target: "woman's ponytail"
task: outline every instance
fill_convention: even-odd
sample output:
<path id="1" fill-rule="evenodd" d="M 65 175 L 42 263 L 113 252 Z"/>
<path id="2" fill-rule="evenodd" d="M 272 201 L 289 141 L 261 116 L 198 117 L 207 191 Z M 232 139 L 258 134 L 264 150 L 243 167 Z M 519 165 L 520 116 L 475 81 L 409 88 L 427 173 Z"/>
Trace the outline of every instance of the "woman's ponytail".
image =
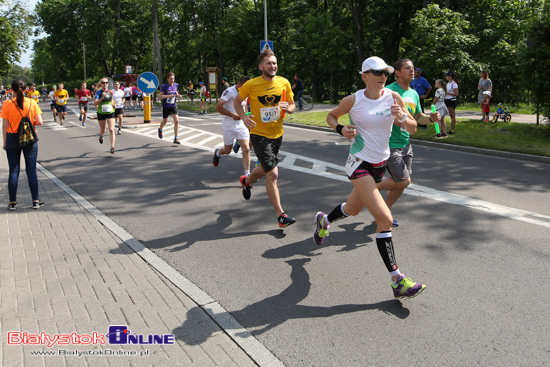
<path id="1" fill-rule="evenodd" d="M 24 99 L 25 97 L 24 92 L 27 88 L 26 84 L 22 79 L 18 78 L 12 82 L 12 86 L 11 87 L 13 91 L 16 95 L 16 102 L 18 107 L 22 110 L 24 109 Z"/>

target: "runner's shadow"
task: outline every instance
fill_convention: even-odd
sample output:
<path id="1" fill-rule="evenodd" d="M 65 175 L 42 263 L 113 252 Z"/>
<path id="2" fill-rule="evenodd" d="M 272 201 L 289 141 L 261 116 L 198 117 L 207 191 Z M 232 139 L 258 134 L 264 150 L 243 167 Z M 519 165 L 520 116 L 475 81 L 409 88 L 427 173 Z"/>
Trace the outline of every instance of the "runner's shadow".
<path id="1" fill-rule="evenodd" d="M 235 210 L 224 210 L 215 213 L 219 215 L 215 224 L 208 224 L 202 227 L 179 233 L 173 236 L 165 237 L 143 242 L 146 247 L 153 249 L 164 248 L 176 245 L 180 245 L 168 250 L 171 252 L 177 252 L 188 248 L 198 242 L 219 241 L 234 238 L 240 238 L 262 234 L 270 235 L 277 239 L 285 238 L 286 234 L 281 229 L 254 232 L 248 231 L 233 233 L 224 233 L 223 231 L 228 228 L 234 223 L 231 214 Z"/>
<path id="2" fill-rule="evenodd" d="M 331 247 L 342 246 L 337 252 L 350 251 L 366 246 L 365 242 L 373 242 L 370 238 L 359 235 L 363 231 L 359 231 L 355 228 L 362 223 L 350 223 L 348 224 L 338 226 L 346 231 L 344 232 L 335 232 L 330 235 L 321 246 L 316 245 L 311 237 L 306 240 L 289 244 L 284 246 L 267 250 L 262 256 L 269 259 L 281 259 L 290 258 L 299 255 L 310 257 L 321 255 L 321 253 L 315 253 L 317 251 L 330 246 Z M 359 239 L 360 243 L 354 243 L 353 241 L 358 242 Z M 370 229 L 368 226 L 366 229 Z"/>
<path id="3" fill-rule="evenodd" d="M 250 333 L 254 335 L 259 335 L 282 324 L 288 320 L 295 319 L 329 317 L 357 312 L 375 310 L 404 319 L 409 316 L 410 311 L 402 306 L 401 302 L 391 300 L 370 304 L 349 304 L 325 307 L 321 306 L 306 306 L 297 304 L 306 298 L 310 291 L 311 285 L 308 272 L 303 267 L 312 259 L 304 258 L 285 261 L 292 267 L 290 276 L 293 283 L 279 294 L 247 306 L 242 310 L 231 312 L 232 316 L 246 329 L 262 327 Z M 197 318 L 204 319 L 204 311 L 198 307 L 196 307 L 188 311 L 186 320 L 183 325 L 171 331 L 176 338 L 190 344 L 194 343 L 199 344 L 205 342 L 211 334 L 218 330 L 216 326 L 209 329 L 206 325 L 197 331 Z M 244 338 L 248 336 L 244 335 L 236 334 Z"/>

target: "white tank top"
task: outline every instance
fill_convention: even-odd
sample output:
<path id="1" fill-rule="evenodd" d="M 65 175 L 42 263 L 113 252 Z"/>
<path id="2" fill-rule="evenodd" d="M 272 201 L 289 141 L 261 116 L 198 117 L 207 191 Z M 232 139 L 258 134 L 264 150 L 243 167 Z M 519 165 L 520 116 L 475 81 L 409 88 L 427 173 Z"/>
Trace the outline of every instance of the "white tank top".
<path id="1" fill-rule="evenodd" d="M 393 125 L 394 118 L 391 114 L 391 106 L 394 102 L 391 89 L 384 88 L 382 97 L 374 100 L 366 98 L 364 94 L 365 89 L 360 90 L 355 93 L 355 103 L 349 113 L 350 123 L 356 126 L 358 134 L 352 141 L 350 152 L 357 157 L 369 163 L 379 163 L 387 160 L 390 155 L 389 141 Z"/>

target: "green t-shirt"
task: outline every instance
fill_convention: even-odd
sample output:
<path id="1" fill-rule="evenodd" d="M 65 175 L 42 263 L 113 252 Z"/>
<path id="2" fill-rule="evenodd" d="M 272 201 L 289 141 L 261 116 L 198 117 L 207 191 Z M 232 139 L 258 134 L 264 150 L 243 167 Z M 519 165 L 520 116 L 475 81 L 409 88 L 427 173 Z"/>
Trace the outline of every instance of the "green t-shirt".
<path id="1" fill-rule="evenodd" d="M 417 114 L 421 112 L 420 99 L 418 93 L 414 89 L 410 88 L 408 90 L 404 90 L 397 82 L 395 82 L 385 87 L 393 91 L 397 92 L 402 98 L 407 106 L 408 110 L 413 117 Z M 400 126 L 393 125 L 389 143 L 389 148 L 404 148 L 410 143 L 409 138 L 410 134 L 402 128 L 398 127 Z"/>

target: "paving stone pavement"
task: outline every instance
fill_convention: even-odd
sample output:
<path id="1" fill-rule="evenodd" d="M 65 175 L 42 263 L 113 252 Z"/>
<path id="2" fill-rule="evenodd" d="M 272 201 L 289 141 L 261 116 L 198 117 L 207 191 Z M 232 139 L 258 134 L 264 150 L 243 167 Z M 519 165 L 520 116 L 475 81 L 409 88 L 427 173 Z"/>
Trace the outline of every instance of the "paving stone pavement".
<path id="1" fill-rule="evenodd" d="M 3 151 L 0 155 L 0 297 L 0 365 L 5 367 L 40 366 L 256 366 L 255 362 L 212 320 L 206 312 L 153 268 L 39 170 L 40 196 L 46 206 L 37 210 L 32 209 L 30 195 L 24 170 L 20 173 L 17 210 L 12 212 L 6 210 L 9 200 L 7 193 L 7 159 Z M 8 332 L 55 335 L 75 333 L 83 337 L 82 342 L 90 341 L 83 335 L 107 334 L 110 325 L 125 325 L 132 334 L 144 335 L 157 334 L 174 334 L 174 345 L 121 345 L 106 344 L 56 345 L 50 348 L 43 345 L 16 345 L 8 343 Z M 78 351 L 105 354 L 84 356 L 67 355 Z M 12 334 L 11 342 L 22 338 L 23 334 Z M 32 355 L 46 351 L 54 355 Z M 114 352 L 119 355 L 105 355 Z"/>

